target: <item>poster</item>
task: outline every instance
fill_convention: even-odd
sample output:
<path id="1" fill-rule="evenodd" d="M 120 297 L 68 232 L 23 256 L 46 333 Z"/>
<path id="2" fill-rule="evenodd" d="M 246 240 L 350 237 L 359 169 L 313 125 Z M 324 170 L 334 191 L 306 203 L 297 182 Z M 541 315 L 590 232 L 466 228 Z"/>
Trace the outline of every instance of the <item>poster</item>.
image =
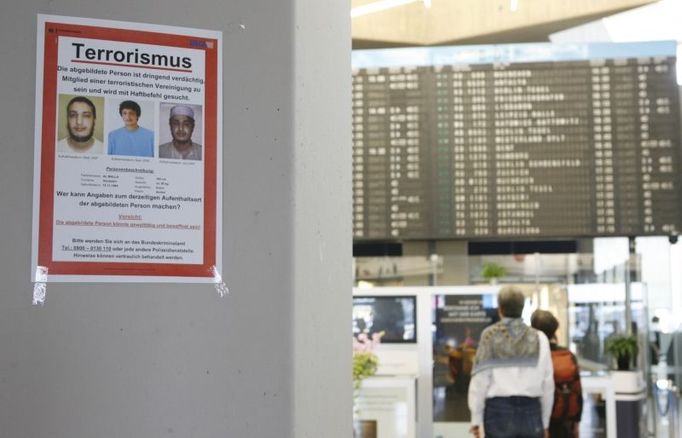
<path id="1" fill-rule="evenodd" d="M 467 395 L 476 351 L 481 333 L 489 325 L 498 321 L 496 294 L 478 294 L 474 295 L 444 295 L 436 296 L 435 332 L 433 349 L 434 361 L 433 382 L 434 422 L 470 422 L 470 413 L 467 402 Z"/>
<path id="2" fill-rule="evenodd" d="M 215 272 L 221 271 L 222 99 L 222 36 L 220 32 L 134 23 L 39 15 L 37 34 L 36 105 L 32 274 L 47 271 L 47 281 L 130 282 L 215 282 Z"/>

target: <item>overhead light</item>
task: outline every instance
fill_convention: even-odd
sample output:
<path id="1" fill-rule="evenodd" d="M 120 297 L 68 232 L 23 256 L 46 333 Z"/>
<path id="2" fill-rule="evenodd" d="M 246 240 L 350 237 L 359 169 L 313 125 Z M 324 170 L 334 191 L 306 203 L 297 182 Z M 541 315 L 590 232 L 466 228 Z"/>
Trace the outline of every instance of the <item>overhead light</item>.
<path id="1" fill-rule="evenodd" d="M 513 12 L 514 12 L 518 10 L 519 0 L 511 0 L 510 6 L 510 10 Z"/>
<path id="2" fill-rule="evenodd" d="M 371 3 L 356 7 L 351 9 L 351 18 L 373 13 L 416 2 L 423 2 L 425 8 L 430 8 L 431 6 L 432 0 L 380 0 Z"/>

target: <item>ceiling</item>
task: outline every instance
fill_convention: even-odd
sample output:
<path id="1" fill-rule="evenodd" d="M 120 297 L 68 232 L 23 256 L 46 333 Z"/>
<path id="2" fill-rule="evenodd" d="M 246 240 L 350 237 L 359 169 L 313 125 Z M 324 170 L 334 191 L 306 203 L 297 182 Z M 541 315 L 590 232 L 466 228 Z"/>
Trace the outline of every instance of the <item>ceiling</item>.
<path id="1" fill-rule="evenodd" d="M 626 10 L 656 2 L 656 0 L 430 0 L 431 8 L 424 7 L 427 0 L 415 0 L 411 3 L 352 18 L 353 49 L 458 44 L 478 44 L 535 42 L 548 41 L 549 34 Z M 385 0 L 352 0 L 352 8 Z"/>

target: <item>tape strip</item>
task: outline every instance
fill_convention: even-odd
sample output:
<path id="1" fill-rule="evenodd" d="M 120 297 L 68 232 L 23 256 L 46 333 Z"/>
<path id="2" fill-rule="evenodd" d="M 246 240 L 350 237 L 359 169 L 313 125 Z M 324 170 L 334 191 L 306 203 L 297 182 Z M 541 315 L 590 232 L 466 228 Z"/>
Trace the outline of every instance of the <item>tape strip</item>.
<path id="1" fill-rule="evenodd" d="M 229 289 L 225 283 L 223 282 L 222 277 L 219 272 L 216 266 L 211 267 L 212 274 L 214 275 L 214 280 L 215 288 L 221 298 L 225 297 L 229 293 Z"/>
<path id="2" fill-rule="evenodd" d="M 34 284 L 33 289 L 33 298 L 32 305 L 44 305 L 46 300 L 46 292 L 48 273 L 48 268 L 41 266 L 37 266 L 35 274 Z"/>

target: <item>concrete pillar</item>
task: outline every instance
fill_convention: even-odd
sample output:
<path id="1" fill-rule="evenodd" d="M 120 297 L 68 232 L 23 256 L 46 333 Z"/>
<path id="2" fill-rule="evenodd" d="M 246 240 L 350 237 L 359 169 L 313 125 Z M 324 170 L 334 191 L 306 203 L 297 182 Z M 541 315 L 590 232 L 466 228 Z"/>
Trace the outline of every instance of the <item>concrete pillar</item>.
<path id="1" fill-rule="evenodd" d="M 425 259 L 429 257 L 429 241 L 407 241 L 402 243 L 403 251 L 403 256 L 423 256 Z M 428 273 L 423 275 L 412 275 L 404 277 L 402 286 L 425 286 L 429 285 L 429 277 Z"/>
<path id="2" fill-rule="evenodd" d="M 450 286 L 459 285 L 469 285 L 469 280 L 468 245 L 468 241 L 439 241 L 436 245 L 436 251 L 438 255 L 443 257 L 443 273 L 438 278 L 438 285 L 446 285 Z"/>

